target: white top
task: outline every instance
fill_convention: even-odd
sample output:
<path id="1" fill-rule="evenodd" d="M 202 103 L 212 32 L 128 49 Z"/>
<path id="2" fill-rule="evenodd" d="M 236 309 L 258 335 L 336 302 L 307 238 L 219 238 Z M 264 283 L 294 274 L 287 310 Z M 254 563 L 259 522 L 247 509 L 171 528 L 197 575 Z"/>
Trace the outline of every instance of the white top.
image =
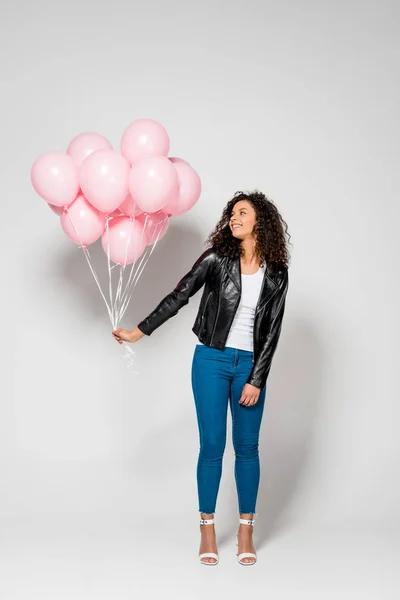
<path id="1" fill-rule="evenodd" d="M 226 342 L 226 347 L 229 347 L 253 352 L 253 331 L 255 312 L 260 294 L 265 272 L 265 264 L 254 274 L 242 274 L 241 279 L 242 289 L 240 302 Z"/>
<path id="2" fill-rule="evenodd" d="M 253 351 L 253 330 L 255 314 L 255 310 L 258 302 L 264 277 L 265 265 L 254 274 L 241 274 L 242 291 L 240 302 L 226 342 L 225 346 L 244 350 Z"/>

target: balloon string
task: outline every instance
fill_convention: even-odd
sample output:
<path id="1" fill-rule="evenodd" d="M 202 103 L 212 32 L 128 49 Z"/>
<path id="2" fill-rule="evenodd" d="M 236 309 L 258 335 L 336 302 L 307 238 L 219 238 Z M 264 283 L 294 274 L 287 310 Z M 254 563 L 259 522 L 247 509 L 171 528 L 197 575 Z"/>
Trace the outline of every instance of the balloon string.
<path id="1" fill-rule="evenodd" d="M 136 260 L 135 258 L 132 264 L 127 283 L 126 284 L 124 291 L 122 295 L 121 303 L 123 302 L 127 288 L 129 287 L 132 277 L 132 275 L 136 266 Z M 149 215 L 146 215 L 145 220 L 145 222 L 143 226 L 141 236 L 142 234 L 141 242 L 143 242 L 143 238 L 145 229 L 147 224 L 148 216 Z"/>
<path id="2" fill-rule="evenodd" d="M 125 270 L 125 265 L 118 265 L 119 269 L 119 278 L 116 295 L 115 302 L 115 307 L 117 318 L 119 324 L 119 314 L 118 309 L 120 301 L 121 292 L 122 286 Z"/>
<path id="3" fill-rule="evenodd" d="M 126 310 L 126 308 L 129 303 L 132 293 L 132 285 L 133 285 L 138 271 L 142 263 L 145 258 L 148 248 L 146 245 L 145 251 L 141 258 L 141 260 L 139 264 L 136 269 L 136 259 L 133 263 L 132 266 L 127 283 L 126 284 L 119 309 L 119 314 L 121 319 Z M 148 219 L 148 215 L 146 215 L 145 222 L 143 226 L 142 233 L 142 242 Z"/>
<path id="4" fill-rule="evenodd" d="M 126 308 L 129 303 L 132 293 L 134 285 L 136 279 L 136 275 L 148 251 L 148 248 L 146 248 L 145 251 L 132 279 L 133 268 L 131 270 L 128 282 L 126 284 L 122 299 L 120 304 L 119 311 L 119 317 L 121 320 L 124 314 L 125 314 Z"/>
<path id="5" fill-rule="evenodd" d="M 150 252 L 146 259 L 144 264 L 136 278 L 134 285 L 135 288 L 136 286 L 142 273 L 148 261 L 156 246 L 160 236 L 161 230 L 162 232 L 162 227 L 161 227 L 166 220 L 168 220 L 168 216 L 166 216 L 164 220 L 158 223 L 156 227 L 156 232 L 159 227 L 159 230 L 156 237 L 156 238 L 153 244 Z M 140 270 L 140 266 L 139 264 L 139 268 Z"/>
<path id="6" fill-rule="evenodd" d="M 110 247 L 109 224 L 109 218 L 107 215 L 106 226 L 107 248 L 107 261 L 108 265 L 109 285 L 109 292 L 111 312 L 111 322 L 113 329 L 116 329 L 115 315 L 115 311 L 113 303 L 112 280 L 111 266 L 110 253 Z"/>
<path id="7" fill-rule="evenodd" d="M 123 315 L 125 311 L 121 314 L 121 309 L 125 304 L 125 299 L 129 293 L 132 277 L 136 264 L 136 259 L 134 259 L 130 271 L 127 282 L 126 281 L 125 287 L 119 302 L 118 311 L 118 319 L 121 320 Z M 148 219 L 148 215 L 146 215 L 144 224 L 142 229 L 141 236 L 141 243 L 143 242 L 143 238 L 147 223 Z M 126 265 L 126 259 L 125 262 Z"/>
<path id="8" fill-rule="evenodd" d="M 133 281 L 129 290 L 124 304 L 121 308 L 119 315 L 121 319 L 125 313 L 127 308 L 134 289 L 136 286 L 144 269 L 146 266 L 158 242 L 162 228 L 163 223 L 168 219 L 167 215 L 164 220 L 158 223 L 155 230 L 159 229 L 155 240 L 149 253 L 147 258 L 145 253 L 136 273 Z M 141 266 L 144 260 L 144 263 L 142 267 Z"/>
<path id="9" fill-rule="evenodd" d="M 130 227 L 129 232 L 128 243 L 126 247 L 124 264 L 120 265 L 119 274 L 119 279 L 116 296 L 115 305 L 115 309 L 118 316 L 118 322 L 120 321 L 119 312 L 119 308 L 120 298 L 122 286 L 123 278 L 127 262 L 128 252 L 131 241 L 132 227 Z M 132 215 L 129 221 L 132 222 Z"/>
<path id="10" fill-rule="evenodd" d="M 80 241 L 81 247 L 94 279 L 106 306 L 113 329 L 115 329 L 127 310 L 133 292 L 139 280 L 141 275 L 149 260 L 158 242 L 162 228 L 163 223 L 168 220 L 168 216 L 162 221 L 157 224 L 155 231 L 159 230 L 150 250 L 147 246 L 138 265 L 136 265 L 137 259 L 133 261 L 127 281 L 123 287 L 123 283 L 129 247 L 131 240 L 131 228 L 125 254 L 125 260 L 123 265 L 111 265 L 109 230 L 109 216 L 106 221 L 107 243 L 107 256 L 109 283 L 109 288 L 110 306 L 108 303 L 102 288 L 96 271 L 92 263 L 90 253 L 87 247 L 83 242 L 75 223 L 70 214 L 68 207 L 65 207 L 65 211 Z M 132 367 L 134 363 L 134 358 L 136 354 L 127 342 L 122 342 L 126 352 L 125 358 L 129 358 L 128 368 Z M 119 281 L 115 296 L 113 295 L 112 280 L 112 269 L 119 266 Z M 142 241 L 144 236 L 149 214 L 146 214 L 145 222 L 142 229 Z"/>
<path id="11" fill-rule="evenodd" d="M 83 242 L 80 235 L 75 223 L 70 214 L 70 213 L 67 207 L 65 210 L 72 225 L 80 241 L 83 252 L 96 283 L 106 306 L 111 321 L 112 323 L 112 317 L 111 310 L 106 299 L 101 287 L 97 274 L 93 265 L 91 259 L 89 251 L 86 246 Z"/>
<path id="12" fill-rule="evenodd" d="M 124 265 L 119 265 L 119 281 L 116 295 L 115 304 L 115 309 L 117 316 L 118 323 L 122 317 L 120 312 L 120 308 L 122 303 L 121 294 L 123 279 L 125 273 L 125 269 L 127 262 L 127 257 L 131 239 L 131 234 L 132 230 L 130 227 L 128 242 L 126 249 Z M 128 369 L 132 367 L 134 362 L 134 358 L 136 354 L 130 346 L 123 342 L 126 352 L 125 358 L 129 358 Z M 142 231 L 142 237 L 141 241 L 143 241 L 144 232 L 147 222 L 148 218 L 146 214 L 145 222 Z M 134 259 L 130 275 L 131 275 L 135 265 L 137 259 Z M 124 290 L 122 294 L 122 298 L 124 298 L 125 293 L 127 285 L 126 283 Z M 132 215 L 134 214 L 136 203 L 134 203 Z M 137 374 L 137 371 L 133 371 Z"/>
<path id="13" fill-rule="evenodd" d="M 66 210 L 70 221 L 79 239 L 81 244 L 80 246 L 83 252 L 95 281 L 106 306 L 113 329 L 115 328 L 114 318 L 112 312 L 104 294 L 95 269 L 92 263 L 90 253 L 87 247 L 83 242 L 80 235 L 75 223 L 70 214 L 67 207 Z M 125 358 L 129 358 L 128 368 L 132 368 L 134 361 L 135 352 L 132 349 L 126 342 L 122 342 L 126 352 Z M 134 371 L 135 375 L 139 372 Z"/>
<path id="14" fill-rule="evenodd" d="M 117 316 L 117 321 L 120 321 L 118 309 L 119 309 L 119 304 L 121 300 L 121 294 L 123 279 L 125 273 L 125 269 L 127 261 L 128 250 L 130 245 L 131 237 L 131 227 L 129 231 L 128 243 L 126 247 L 124 264 L 122 265 L 118 264 L 114 265 L 119 267 L 119 278 L 116 295 L 115 304 L 115 308 Z"/>
<path id="15" fill-rule="evenodd" d="M 130 227 L 129 235 L 128 244 L 126 249 L 124 265 L 122 266 L 125 268 L 127 264 L 127 258 L 128 250 L 130 243 L 131 228 Z M 130 216 L 130 222 L 132 222 L 133 221 L 136 208 L 136 202 L 134 201 L 132 212 Z M 134 258 L 131 270 L 133 269 L 136 262 L 136 258 Z M 142 235 L 143 231 L 144 227 L 142 230 Z M 147 218 L 146 216 L 146 220 L 147 222 Z M 121 270 L 120 268 L 120 272 L 121 274 Z"/>
<path id="16" fill-rule="evenodd" d="M 134 286 L 135 288 L 136 286 L 142 273 L 148 261 L 156 246 L 160 236 L 162 229 L 161 225 L 167 220 L 168 220 L 168 216 L 166 216 L 164 220 L 158 223 L 156 227 L 156 232 L 159 227 L 159 230 L 157 234 L 156 239 L 153 244 L 150 252 L 142 268 L 137 277 Z"/>

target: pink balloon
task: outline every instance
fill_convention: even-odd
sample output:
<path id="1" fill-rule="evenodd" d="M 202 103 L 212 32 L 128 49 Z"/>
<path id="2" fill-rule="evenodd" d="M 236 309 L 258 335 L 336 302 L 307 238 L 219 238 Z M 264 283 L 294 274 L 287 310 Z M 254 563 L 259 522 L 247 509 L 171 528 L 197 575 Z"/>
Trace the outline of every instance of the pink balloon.
<path id="1" fill-rule="evenodd" d="M 182 159 L 176 158 L 169 158 L 177 172 L 179 184 L 179 193 L 169 202 L 163 207 L 163 211 L 170 215 L 180 215 L 191 209 L 199 199 L 201 192 L 201 181 L 199 176 L 196 172 L 187 162 Z"/>
<path id="2" fill-rule="evenodd" d="M 136 217 L 142 214 L 143 214 L 143 212 L 135 201 L 130 194 L 129 194 L 122 204 L 119 206 L 119 210 L 125 215 L 128 216 L 132 216 Z"/>
<path id="3" fill-rule="evenodd" d="M 83 195 L 79 195 L 73 203 L 62 214 L 60 219 L 62 228 L 69 238 L 77 244 L 88 245 L 99 239 L 103 232 L 105 227 L 107 217 L 96 209 L 85 199 Z"/>
<path id="4" fill-rule="evenodd" d="M 128 126 L 123 133 L 121 140 L 121 152 L 131 165 L 146 156 L 167 156 L 170 148 L 170 140 L 166 129 L 158 122 L 152 119 L 137 119 Z"/>
<path id="5" fill-rule="evenodd" d="M 137 220 L 141 223 L 144 229 L 147 239 L 147 245 L 151 245 L 160 240 L 165 234 L 168 228 L 169 222 L 169 217 L 162 211 L 158 211 L 160 212 L 149 214 L 144 214 L 139 216 Z"/>
<path id="6" fill-rule="evenodd" d="M 97 150 L 88 156 L 83 162 L 79 170 L 79 176 L 80 186 L 84 195 L 93 206 L 102 212 L 107 213 L 114 211 L 123 201 L 126 197 L 129 191 L 128 187 L 129 165 L 125 158 L 114 150 Z"/>
<path id="7" fill-rule="evenodd" d="M 166 157 L 145 157 L 132 166 L 129 176 L 129 189 L 131 194 L 142 211 L 151 213 L 159 211 L 177 195 L 179 190 L 178 177 L 175 167 Z"/>
<path id="8" fill-rule="evenodd" d="M 102 236 L 102 248 L 108 257 L 108 243 L 109 245 L 110 259 L 116 263 L 125 266 L 132 263 L 140 257 L 146 247 L 147 239 L 142 225 L 137 220 L 122 216 L 111 220 L 108 224 L 108 232 L 106 228 Z"/>
<path id="9" fill-rule="evenodd" d="M 123 215 L 123 213 L 118 209 L 117 209 L 111 213 L 109 213 L 108 217 L 113 218 L 118 217 Z"/>
<path id="10" fill-rule="evenodd" d="M 87 156 L 98 150 L 103 150 L 112 149 L 111 143 L 103 136 L 94 132 L 86 132 L 78 135 L 71 141 L 67 149 L 67 153 L 71 156 L 76 166 L 79 167 Z"/>
<path id="11" fill-rule="evenodd" d="M 63 207 L 56 206 L 49 203 L 48 204 L 48 205 L 53 212 L 59 216 L 63 213 Z"/>
<path id="12" fill-rule="evenodd" d="M 69 205 L 76 197 L 79 191 L 79 187 L 78 172 L 71 157 L 68 154 L 54 151 L 43 154 L 36 159 L 31 170 L 31 181 L 35 190 L 44 200 L 56 206 L 62 206 Z"/>

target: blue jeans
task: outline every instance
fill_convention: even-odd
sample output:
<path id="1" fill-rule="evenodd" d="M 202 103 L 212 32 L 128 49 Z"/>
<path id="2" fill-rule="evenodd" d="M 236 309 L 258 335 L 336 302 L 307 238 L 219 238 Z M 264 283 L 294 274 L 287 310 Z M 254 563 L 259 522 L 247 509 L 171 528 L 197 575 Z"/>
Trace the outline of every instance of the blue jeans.
<path id="1" fill-rule="evenodd" d="M 200 448 L 197 467 L 197 479 L 199 506 L 199 512 L 214 514 L 222 471 L 222 463 L 226 442 L 227 408 L 229 402 L 232 419 L 232 438 L 235 455 L 235 477 L 238 499 L 239 513 L 255 513 L 260 474 L 260 468 L 258 447 L 259 433 L 266 395 L 266 385 L 261 391 L 257 402 L 249 406 L 239 404 L 243 388 L 253 367 L 253 352 L 227 347 L 221 350 L 202 345 L 196 345 L 192 365 L 192 384 L 199 430 Z"/>

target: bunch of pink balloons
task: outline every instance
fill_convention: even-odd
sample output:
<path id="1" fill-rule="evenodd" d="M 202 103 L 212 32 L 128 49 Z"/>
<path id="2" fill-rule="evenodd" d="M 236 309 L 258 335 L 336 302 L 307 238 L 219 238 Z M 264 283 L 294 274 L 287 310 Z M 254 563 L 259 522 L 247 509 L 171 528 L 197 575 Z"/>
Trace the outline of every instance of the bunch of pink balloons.
<path id="1" fill-rule="evenodd" d="M 201 179 L 195 171 L 184 159 L 169 157 L 170 141 L 167 131 L 160 123 L 151 119 L 137 119 L 126 128 L 121 138 L 120 153 L 114 150 L 110 142 L 100 134 L 88 132 L 77 135 L 69 144 L 66 152 L 47 152 L 36 159 L 31 170 L 31 179 L 34 189 L 60 217 L 61 225 L 67 236 L 75 243 L 86 246 L 101 238 L 103 248 L 113 262 L 122 265 L 130 264 L 140 257 L 148 245 L 152 245 L 167 232 L 170 217 L 180 215 L 191 209 L 199 199 L 201 192 Z"/>

